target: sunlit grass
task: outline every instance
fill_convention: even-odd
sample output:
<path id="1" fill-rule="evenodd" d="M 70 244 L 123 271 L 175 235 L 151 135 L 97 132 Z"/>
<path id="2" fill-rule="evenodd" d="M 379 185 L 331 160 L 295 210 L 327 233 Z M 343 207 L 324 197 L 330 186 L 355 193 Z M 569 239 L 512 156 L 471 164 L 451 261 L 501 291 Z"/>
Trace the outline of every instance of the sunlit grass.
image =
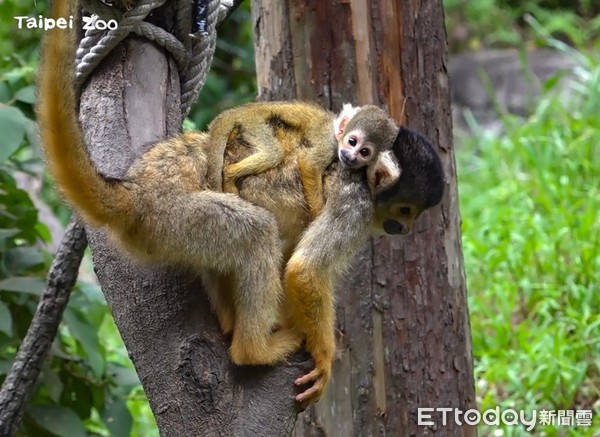
<path id="1" fill-rule="evenodd" d="M 598 435 L 600 431 L 600 78 L 600 67 L 587 59 L 588 65 L 577 71 L 579 79 L 570 102 L 551 94 L 543 98 L 529 119 L 505 118 L 505 133 L 498 138 L 482 134 L 458 147 L 459 178 L 464 252 L 467 276 L 478 396 L 482 410 L 497 406 L 530 412 L 535 409 L 561 410 L 576 409 L 595 410 L 593 428 L 536 427 L 534 434 L 544 431 L 549 435 Z M 520 435 L 525 431 L 514 428 L 504 428 L 505 435 Z"/>

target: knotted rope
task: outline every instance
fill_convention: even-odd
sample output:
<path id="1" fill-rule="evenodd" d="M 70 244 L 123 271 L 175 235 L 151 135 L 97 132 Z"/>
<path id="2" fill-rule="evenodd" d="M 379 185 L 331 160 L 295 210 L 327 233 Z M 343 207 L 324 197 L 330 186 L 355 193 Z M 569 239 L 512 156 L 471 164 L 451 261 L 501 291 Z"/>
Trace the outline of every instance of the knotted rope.
<path id="1" fill-rule="evenodd" d="M 225 18 L 234 4 L 234 0 L 207 0 L 205 31 L 200 34 L 192 34 L 192 6 L 189 0 L 177 1 L 175 35 L 144 21 L 151 11 L 163 5 L 166 0 L 139 0 L 131 10 L 124 12 L 96 0 L 84 0 L 83 4 L 86 9 L 93 13 L 92 22 L 101 19 L 105 21 L 115 20 L 117 27 L 112 29 L 100 30 L 94 26 L 86 31 L 78 47 L 75 60 L 77 85 L 81 86 L 94 69 L 108 54 L 115 47 L 132 32 L 154 42 L 168 51 L 173 57 L 179 69 L 181 85 L 181 110 L 184 118 L 188 113 L 204 83 L 212 61 L 216 44 L 216 27 L 219 21 Z"/>

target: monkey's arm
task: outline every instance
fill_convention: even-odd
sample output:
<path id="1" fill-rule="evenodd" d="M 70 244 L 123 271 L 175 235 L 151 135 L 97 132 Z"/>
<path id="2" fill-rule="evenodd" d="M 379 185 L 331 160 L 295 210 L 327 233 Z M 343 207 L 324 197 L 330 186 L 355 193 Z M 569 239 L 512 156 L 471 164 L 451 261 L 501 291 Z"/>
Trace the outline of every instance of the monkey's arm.
<path id="1" fill-rule="evenodd" d="M 323 187 L 323 169 L 320 164 L 309 156 L 303 155 L 298 159 L 298 170 L 301 178 L 304 195 L 308 206 L 311 219 L 316 218 L 323 207 L 324 202 Z"/>
<path id="2" fill-rule="evenodd" d="M 306 347 L 315 360 L 315 370 L 295 381 L 298 386 L 313 382 L 312 386 L 298 395 L 296 399 L 305 404 L 316 402 L 321 396 L 330 375 L 335 352 L 335 309 L 334 286 L 338 278 L 346 269 L 367 238 L 373 213 L 373 204 L 363 172 L 338 171 L 326 177 L 325 186 L 326 202 L 320 214 L 308 227 L 286 267 L 285 278 L 285 290 L 288 302 L 287 313 L 296 329 L 300 330 L 306 337 Z"/>

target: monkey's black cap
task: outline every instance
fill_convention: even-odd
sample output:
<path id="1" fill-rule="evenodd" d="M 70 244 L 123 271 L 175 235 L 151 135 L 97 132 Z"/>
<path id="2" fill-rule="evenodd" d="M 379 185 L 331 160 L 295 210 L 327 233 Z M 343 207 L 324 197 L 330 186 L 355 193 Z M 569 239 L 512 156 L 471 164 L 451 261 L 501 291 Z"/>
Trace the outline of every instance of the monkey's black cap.
<path id="1" fill-rule="evenodd" d="M 418 207 L 421 211 L 438 204 L 441 200 L 445 187 L 445 180 L 442 163 L 439 156 L 431 142 L 424 136 L 417 132 L 401 126 L 392 147 L 393 152 L 400 165 L 401 173 L 399 180 L 394 184 L 378 194 L 377 200 L 385 202 L 399 202 L 412 204 Z"/>

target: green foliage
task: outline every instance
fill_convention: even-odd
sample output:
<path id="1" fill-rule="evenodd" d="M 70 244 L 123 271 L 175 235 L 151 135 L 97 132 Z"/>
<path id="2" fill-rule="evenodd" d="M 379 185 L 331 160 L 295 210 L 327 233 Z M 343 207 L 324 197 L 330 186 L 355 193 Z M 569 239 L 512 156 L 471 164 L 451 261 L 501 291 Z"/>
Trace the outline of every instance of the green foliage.
<path id="1" fill-rule="evenodd" d="M 105 329 L 105 319 L 109 317 L 103 297 L 97 286 L 80 282 L 65 312 L 64 321 L 52 349 L 50 358 L 45 364 L 31 403 L 28 406 L 21 435 L 43 436 L 47 435 L 70 436 L 85 435 L 92 430 L 101 435 L 128 436 L 132 427 L 132 418 L 126 406 L 129 393 L 140 385 L 130 363 L 111 359 L 112 352 L 100 343 L 99 336 Z M 46 274 L 51 257 L 43 248 L 49 237 L 49 232 L 38 219 L 36 209 L 27 193 L 17 187 L 14 179 L 10 174 L 19 166 L 12 153 L 11 160 L 0 163 L 0 383 L 4 380 L 31 320 L 44 286 Z"/>
<path id="2" fill-rule="evenodd" d="M 600 271 L 600 159 L 600 64 L 579 55 L 588 64 L 579 69 L 571 101 L 567 102 L 555 93 L 545 96 L 525 123 L 516 117 L 504 116 L 505 134 L 501 137 L 490 137 L 482 133 L 469 143 L 460 146 L 458 153 L 464 255 L 467 275 L 478 396 L 481 409 L 496 407 L 522 409 L 529 413 L 534 409 L 562 410 L 571 409 L 595 410 L 595 425 L 592 429 L 556 427 L 545 428 L 547 435 L 596 435 L 600 430 L 598 419 L 600 412 Z M 506 428 L 505 435 L 522 435 L 524 429 Z"/>
<path id="3" fill-rule="evenodd" d="M 0 106 L 0 131 L 4 132 L 4 146 L 0 151 L 0 162 L 7 160 L 20 146 L 24 138 L 25 132 L 25 121 L 26 119 L 21 111 L 16 108 L 8 106 Z"/>
<path id="4" fill-rule="evenodd" d="M 32 0 L 1 0 L 0 5 L 0 71 L 14 68 L 15 65 L 19 66 L 32 65 L 36 62 L 39 43 L 41 32 L 39 29 L 18 29 L 17 22 L 13 17 L 22 16 L 31 16 L 35 17 L 41 14 L 45 15 L 47 2 L 35 2 Z"/>
<path id="5" fill-rule="evenodd" d="M 597 4 L 588 0 L 574 2 L 570 0 L 560 1 L 531 0 L 527 1 L 495 0 L 444 0 L 444 5 L 450 45 L 453 51 L 484 48 L 502 48 L 526 45 L 544 46 L 547 40 L 537 38 L 527 23 L 530 17 L 538 21 L 548 33 L 578 47 L 598 48 L 600 41 L 598 37 L 600 29 L 600 16 L 596 16 L 600 10 Z"/>

